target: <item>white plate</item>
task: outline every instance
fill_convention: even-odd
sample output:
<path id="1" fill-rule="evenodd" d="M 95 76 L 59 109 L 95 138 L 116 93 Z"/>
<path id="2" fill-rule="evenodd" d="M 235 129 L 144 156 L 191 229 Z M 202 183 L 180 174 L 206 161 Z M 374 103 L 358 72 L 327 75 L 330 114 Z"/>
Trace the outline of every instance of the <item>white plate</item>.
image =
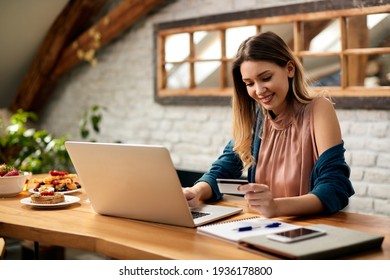
<path id="1" fill-rule="evenodd" d="M 47 208 L 54 207 L 60 207 L 65 206 L 76 203 L 76 202 L 80 201 L 80 199 L 79 197 L 64 195 L 65 201 L 63 202 L 58 203 L 54 204 L 40 204 L 34 203 L 32 202 L 30 197 L 25 198 L 20 200 L 21 203 L 26 205 L 38 207 L 49 207 Z"/>
<path id="2" fill-rule="evenodd" d="M 80 188 L 77 188 L 79 189 L 64 191 L 56 191 L 59 193 L 63 193 L 65 196 L 65 194 L 69 194 L 74 193 L 80 191 Z M 40 192 L 34 191 L 34 188 L 32 188 L 28 190 L 30 191 L 28 192 L 33 193 L 38 193 Z"/>

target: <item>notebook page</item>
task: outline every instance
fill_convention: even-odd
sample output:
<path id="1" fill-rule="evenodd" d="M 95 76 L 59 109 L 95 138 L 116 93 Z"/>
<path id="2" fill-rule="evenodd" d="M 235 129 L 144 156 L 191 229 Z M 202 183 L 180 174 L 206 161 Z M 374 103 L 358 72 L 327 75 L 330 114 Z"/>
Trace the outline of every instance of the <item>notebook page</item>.
<path id="1" fill-rule="evenodd" d="M 230 222 L 216 223 L 198 227 L 197 230 L 200 234 L 203 234 L 222 239 L 229 242 L 236 243 L 243 238 L 259 235 L 264 235 L 272 233 L 293 229 L 301 227 L 299 226 L 275 220 L 258 217 L 245 219 L 232 221 Z M 252 227 L 252 230 L 244 230 L 248 227 Z M 240 229 L 245 229 L 242 231 L 238 230 Z"/>

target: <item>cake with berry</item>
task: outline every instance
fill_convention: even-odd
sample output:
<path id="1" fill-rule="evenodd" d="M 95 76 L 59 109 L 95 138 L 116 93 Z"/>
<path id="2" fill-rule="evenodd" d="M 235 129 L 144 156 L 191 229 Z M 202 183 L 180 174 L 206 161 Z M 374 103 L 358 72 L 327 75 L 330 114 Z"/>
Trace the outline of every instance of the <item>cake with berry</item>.
<path id="1" fill-rule="evenodd" d="M 53 187 L 41 187 L 38 193 L 35 193 L 30 196 L 32 203 L 41 204 L 55 204 L 60 203 L 65 201 L 64 195 L 63 193 L 55 192 Z"/>

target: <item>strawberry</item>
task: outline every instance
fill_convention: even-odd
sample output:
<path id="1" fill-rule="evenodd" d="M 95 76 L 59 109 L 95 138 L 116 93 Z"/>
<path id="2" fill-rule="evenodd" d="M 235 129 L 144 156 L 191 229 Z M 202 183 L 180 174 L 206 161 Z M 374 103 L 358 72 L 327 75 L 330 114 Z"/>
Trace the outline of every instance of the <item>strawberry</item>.
<path id="1" fill-rule="evenodd" d="M 19 169 L 18 171 L 16 168 L 13 168 L 13 169 L 5 174 L 4 177 L 12 176 L 16 176 L 20 175 Z"/>
<path id="2" fill-rule="evenodd" d="M 69 174 L 68 172 L 59 171 L 55 170 L 53 170 L 48 173 L 52 176 L 63 176 Z"/>
<path id="3" fill-rule="evenodd" d="M 54 180 L 50 183 L 54 186 L 59 185 L 60 184 L 58 180 Z"/>
<path id="4" fill-rule="evenodd" d="M 0 176 L 4 176 L 9 170 L 6 164 L 1 164 L 0 167 Z"/>
<path id="5" fill-rule="evenodd" d="M 43 191 L 39 193 L 43 196 L 54 195 L 54 190 L 49 190 L 51 191 Z"/>

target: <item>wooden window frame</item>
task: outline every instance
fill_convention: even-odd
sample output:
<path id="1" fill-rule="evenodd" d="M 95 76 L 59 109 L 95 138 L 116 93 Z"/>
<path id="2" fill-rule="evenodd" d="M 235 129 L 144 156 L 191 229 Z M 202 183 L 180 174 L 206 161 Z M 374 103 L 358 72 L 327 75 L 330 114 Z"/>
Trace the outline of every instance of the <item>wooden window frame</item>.
<path id="1" fill-rule="evenodd" d="M 178 105 L 230 105 L 231 96 L 234 88 L 226 86 L 227 73 L 226 64 L 230 59 L 226 58 L 222 44 L 221 73 L 221 87 L 215 88 L 194 88 L 193 71 L 191 75 L 190 87 L 186 89 L 166 89 L 164 38 L 169 35 L 184 33 L 192 34 L 197 31 L 219 31 L 223 39 L 227 28 L 253 25 L 258 27 L 269 24 L 292 23 L 294 30 L 294 53 L 299 57 L 327 55 L 339 55 L 342 74 L 340 87 L 325 87 L 315 88 L 315 90 L 328 90 L 336 104 L 336 108 L 357 109 L 390 109 L 390 86 L 385 86 L 370 88 L 359 86 L 347 86 L 348 65 L 345 58 L 350 55 L 390 54 L 390 47 L 350 49 L 346 49 L 346 17 L 390 12 L 390 4 L 383 5 L 383 1 L 366 0 L 364 6 L 355 7 L 354 1 L 344 0 L 331 0 L 298 4 L 232 13 L 157 24 L 154 26 L 155 40 L 155 66 L 156 71 L 155 88 L 155 101 L 161 104 Z M 323 19 L 333 19 L 338 17 L 341 22 L 340 30 L 341 40 L 341 50 L 334 53 L 314 53 L 302 50 L 301 45 L 302 40 L 297 40 L 301 35 L 301 22 L 306 22 Z M 193 59 L 193 44 L 190 48 L 190 55 L 186 62 L 190 63 L 192 72 L 194 63 L 201 60 Z"/>

